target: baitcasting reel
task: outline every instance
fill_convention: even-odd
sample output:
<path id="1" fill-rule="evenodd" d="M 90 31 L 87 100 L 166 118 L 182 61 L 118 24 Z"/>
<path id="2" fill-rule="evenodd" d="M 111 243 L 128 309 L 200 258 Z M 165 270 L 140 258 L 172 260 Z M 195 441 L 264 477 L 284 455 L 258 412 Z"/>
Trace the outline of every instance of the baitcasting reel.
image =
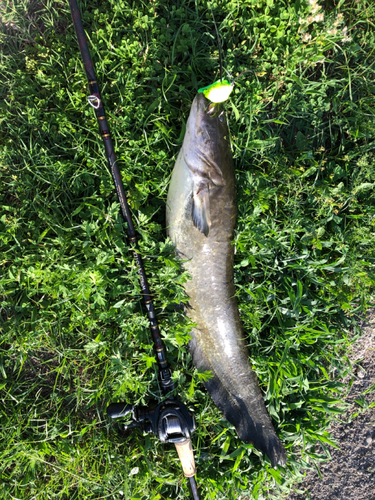
<path id="1" fill-rule="evenodd" d="M 174 443 L 183 469 L 184 475 L 189 478 L 194 498 L 198 499 L 197 487 L 194 478 L 196 470 L 191 439 L 191 435 L 195 429 L 195 420 L 189 413 L 185 405 L 177 400 L 168 399 L 158 404 L 155 408 L 139 408 L 129 404 L 123 403 L 113 403 L 108 406 L 107 411 L 108 416 L 113 419 L 124 417 L 130 414 L 133 421 L 129 424 L 124 426 L 124 430 L 139 428 L 148 433 L 153 432 L 162 442 L 169 443 Z"/>
<path id="2" fill-rule="evenodd" d="M 195 429 L 195 420 L 189 413 L 185 405 L 176 400 L 168 399 L 158 404 L 155 408 L 141 407 L 136 407 L 130 404 L 122 403 L 113 403 L 108 406 L 107 411 L 108 416 L 113 419 L 124 417 L 130 414 L 133 421 L 129 424 L 124 426 L 124 430 L 139 428 L 147 433 L 154 433 L 162 442 L 171 443 L 180 443 L 190 438 Z"/>

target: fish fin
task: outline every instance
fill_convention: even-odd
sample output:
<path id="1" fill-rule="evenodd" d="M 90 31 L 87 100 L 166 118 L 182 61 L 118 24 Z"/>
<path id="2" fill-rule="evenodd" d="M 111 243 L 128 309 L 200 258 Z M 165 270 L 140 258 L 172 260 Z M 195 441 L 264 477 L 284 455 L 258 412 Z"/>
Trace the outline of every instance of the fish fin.
<path id="1" fill-rule="evenodd" d="M 193 200 L 192 217 L 194 226 L 207 237 L 209 232 L 210 224 L 211 226 L 210 213 L 209 190 L 208 186 L 201 189 L 195 190 L 194 189 Z"/>
<path id="2" fill-rule="evenodd" d="M 251 408 L 236 394 L 227 389 L 212 368 L 197 340 L 193 329 L 191 334 L 192 338 L 189 342 L 189 350 L 192 356 L 194 364 L 196 368 L 204 371 L 211 371 L 213 377 L 204 383 L 207 390 L 216 405 L 223 414 L 225 418 L 235 427 L 237 435 L 243 442 L 252 444 L 268 456 L 271 462 L 272 467 L 277 468 L 278 465 L 285 466 L 287 461 L 286 451 L 282 443 L 276 434 L 264 404 L 262 396 L 259 388 L 259 393 L 251 403 Z M 249 375 L 254 378 L 251 385 L 257 384 L 255 372 L 251 370 Z"/>

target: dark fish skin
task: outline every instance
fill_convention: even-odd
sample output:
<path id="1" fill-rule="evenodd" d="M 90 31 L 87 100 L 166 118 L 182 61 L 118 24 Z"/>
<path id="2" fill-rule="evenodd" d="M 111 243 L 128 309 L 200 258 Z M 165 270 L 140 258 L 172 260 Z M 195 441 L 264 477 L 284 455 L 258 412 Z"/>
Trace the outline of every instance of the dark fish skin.
<path id="1" fill-rule="evenodd" d="M 274 429 L 266 409 L 256 376 L 249 363 L 249 355 L 245 342 L 235 294 L 233 267 L 234 248 L 231 243 L 236 219 L 236 196 L 235 177 L 226 118 L 219 105 L 211 106 L 212 115 L 208 111 L 209 102 L 200 92 L 193 101 L 183 144 L 174 168 L 168 194 L 167 207 L 167 231 L 191 277 L 184 285 L 189 299 L 188 315 L 197 326 L 192 332 L 189 347 L 195 366 L 204 370 L 210 370 L 214 375 L 205 385 L 212 399 L 228 421 L 233 424 L 240 439 L 247 443 L 253 443 L 255 447 L 267 454 L 273 467 L 286 464 L 286 452 Z"/>

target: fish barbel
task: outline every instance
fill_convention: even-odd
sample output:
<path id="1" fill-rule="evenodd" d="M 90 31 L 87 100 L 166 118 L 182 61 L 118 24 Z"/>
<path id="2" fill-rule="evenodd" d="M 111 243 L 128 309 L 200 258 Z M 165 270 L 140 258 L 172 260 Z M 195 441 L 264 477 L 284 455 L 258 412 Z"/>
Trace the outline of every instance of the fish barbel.
<path id="1" fill-rule="evenodd" d="M 256 375 L 249 363 L 249 355 L 245 342 L 235 294 L 233 265 L 234 247 L 231 242 L 236 219 L 236 199 L 235 177 L 226 118 L 220 104 L 211 104 L 201 92 L 194 99 L 186 127 L 185 137 L 173 171 L 167 199 L 167 230 L 179 256 L 184 262 L 184 267 L 192 278 L 186 282 L 185 287 L 189 300 L 187 314 L 196 325 L 192 332 L 189 347 L 196 368 L 211 371 L 214 376 L 204 384 L 214 402 L 229 422 L 233 424 L 240 439 L 247 443 L 253 443 L 255 447 L 267 454 L 273 467 L 286 464 L 286 452 L 274 429 L 266 408 Z"/>

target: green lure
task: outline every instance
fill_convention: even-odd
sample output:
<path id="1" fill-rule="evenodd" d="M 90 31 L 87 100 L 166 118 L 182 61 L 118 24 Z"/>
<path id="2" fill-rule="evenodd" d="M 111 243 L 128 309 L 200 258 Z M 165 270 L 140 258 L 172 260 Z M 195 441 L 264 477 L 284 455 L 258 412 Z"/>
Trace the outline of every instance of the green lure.
<path id="1" fill-rule="evenodd" d="M 229 97 L 234 87 L 234 83 L 230 84 L 227 80 L 219 80 L 208 86 L 198 89 L 198 92 L 203 93 L 205 97 L 213 103 L 220 103 L 226 101 Z"/>
<path id="2" fill-rule="evenodd" d="M 216 32 L 219 51 L 220 65 L 220 80 L 219 80 L 208 86 L 198 89 L 198 93 L 203 93 L 206 98 L 213 103 L 220 103 L 224 102 L 228 99 L 234 88 L 235 81 L 245 73 L 252 71 L 250 70 L 245 70 L 231 83 L 224 79 L 222 79 L 222 65 L 221 48 L 220 39 L 218 31 L 213 13 L 212 15 Z"/>

